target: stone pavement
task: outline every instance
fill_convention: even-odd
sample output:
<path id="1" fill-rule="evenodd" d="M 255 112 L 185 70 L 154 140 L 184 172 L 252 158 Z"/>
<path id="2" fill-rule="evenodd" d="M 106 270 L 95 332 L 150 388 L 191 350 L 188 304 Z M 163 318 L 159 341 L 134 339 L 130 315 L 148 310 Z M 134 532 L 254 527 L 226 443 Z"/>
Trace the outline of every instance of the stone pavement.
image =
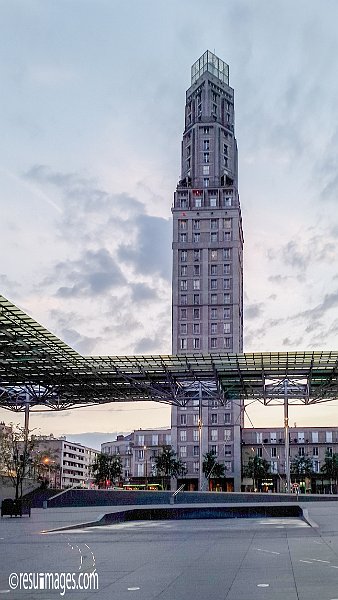
<path id="1" fill-rule="evenodd" d="M 141 521 L 43 534 L 41 531 L 94 520 L 105 512 L 116 511 L 119 507 L 34 509 L 31 518 L 13 519 L 5 518 L 0 521 L 0 551 L 1 555 L 0 594 L 9 598 L 33 600 L 48 600 L 58 598 L 61 593 L 56 590 L 23 590 L 9 591 L 8 577 L 11 572 L 41 573 L 48 572 L 68 572 L 88 574 L 97 569 L 99 590 L 68 590 L 63 597 L 78 600 L 85 600 L 96 597 L 100 600 L 182 600 L 188 598 L 195 600 L 338 600 L 338 506 L 336 502 L 308 503 L 303 505 L 313 526 L 298 518 L 267 518 L 170 521 Z"/>

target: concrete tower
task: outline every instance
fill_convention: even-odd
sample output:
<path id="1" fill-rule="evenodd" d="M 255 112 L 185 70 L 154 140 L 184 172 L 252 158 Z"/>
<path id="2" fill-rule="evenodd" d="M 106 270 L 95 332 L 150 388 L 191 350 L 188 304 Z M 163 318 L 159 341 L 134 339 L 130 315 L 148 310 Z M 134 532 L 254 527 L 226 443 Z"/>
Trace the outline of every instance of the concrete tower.
<path id="1" fill-rule="evenodd" d="M 185 122 L 182 145 L 181 174 L 174 197 L 173 209 L 172 353 L 177 354 L 243 352 L 243 239 L 241 213 L 238 190 L 238 172 L 237 145 L 234 130 L 234 91 L 229 85 L 229 66 L 209 51 L 193 64 L 191 71 L 191 85 L 186 93 Z M 182 409 L 173 409 L 172 417 L 173 441 L 182 460 L 186 463 L 188 471 L 186 478 L 190 480 L 192 487 L 200 469 L 201 454 L 211 449 L 217 452 L 218 461 L 226 464 L 228 476 L 238 489 L 240 462 L 239 426 L 241 418 L 238 405 L 234 406 L 219 407 L 215 406 L 203 407 L 203 442 L 197 455 L 197 434 L 192 429 L 196 420 L 192 407 L 185 409 L 184 415 L 179 414 Z"/>

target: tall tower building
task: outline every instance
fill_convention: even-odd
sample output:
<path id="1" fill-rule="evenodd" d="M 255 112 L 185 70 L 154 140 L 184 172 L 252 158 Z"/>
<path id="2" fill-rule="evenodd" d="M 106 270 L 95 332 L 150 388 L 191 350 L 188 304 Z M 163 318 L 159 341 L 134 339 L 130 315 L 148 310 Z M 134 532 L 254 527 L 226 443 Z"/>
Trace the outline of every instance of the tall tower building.
<path id="1" fill-rule="evenodd" d="M 242 352 L 243 344 L 243 236 L 240 204 L 238 190 L 238 170 L 237 145 L 235 136 L 234 91 L 229 84 L 229 65 L 207 50 L 193 65 L 191 71 L 191 85 L 186 93 L 185 122 L 182 145 L 181 174 L 174 197 L 173 209 L 172 350 L 173 354 L 212 353 L 231 353 Z M 198 406 L 195 398 L 195 405 L 184 409 L 173 408 L 172 415 L 173 442 L 188 471 L 186 478 L 193 488 L 200 470 L 201 455 L 209 450 L 216 451 L 218 461 L 225 463 L 228 479 L 233 481 L 234 487 L 238 489 L 240 477 L 240 430 L 241 412 L 238 402 L 230 406 L 216 406 L 217 402 L 210 400 L 210 407 L 204 400 L 202 410 L 203 430 L 201 443 L 197 450 L 196 416 L 193 410 Z"/>

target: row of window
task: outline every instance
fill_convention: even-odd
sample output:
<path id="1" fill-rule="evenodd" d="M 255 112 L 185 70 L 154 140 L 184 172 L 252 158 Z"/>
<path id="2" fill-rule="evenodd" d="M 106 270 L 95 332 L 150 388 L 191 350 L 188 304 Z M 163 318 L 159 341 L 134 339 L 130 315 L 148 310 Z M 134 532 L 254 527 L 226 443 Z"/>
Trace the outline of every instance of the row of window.
<path id="1" fill-rule="evenodd" d="M 231 260 L 232 256 L 232 248 L 228 247 L 227 248 L 209 249 L 208 256 L 209 254 L 209 260 L 212 261 L 224 260 L 225 261 Z M 191 251 L 185 250 L 179 250 L 179 259 L 181 263 L 187 262 L 189 256 L 189 259 L 193 258 L 193 261 L 201 261 L 201 249 L 196 249 Z"/>
<path id="2" fill-rule="evenodd" d="M 222 219 L 215 218 L 209 219 L 202 219 L 202 225 L 206 224 L 206 226 L 213 230 L 217 230 L 221 227 L 226 229 L 231 228 L 232 219 L 227 217 Z M 178 226 L 181 231 L 186 231 L 188 228 L 188 219 L 179 219 Z M 193 219 L 192 226 L 194 230 L 201 230 L 201 219 Z"/>
<path id="3" fill-rule="evenodd" d="M 200 243 L 201 241 L 206 242 L 205 236 L 208 235 L 208 242 L 214 243 L 220 241 L 231 241 L 232 237 L 231 235 L 231 231 L 227 231 L 221 232 L 215 231 L 208 234 L 203 234 L 201 238 L 201 233 L 197 232 L 193 232 L 191 239 L 188 239 L 188 233 L 179 233 L 179 243 L 187 243 L 192 241 L 194 243 Z"/>
<path id="4" fill-rule="evenodd" d="M 299 447 L 301 448 L 298 448 L 298 456 L 308 456 L 307 448 L 303 447 Z M 270 450 L 270 456 L 275 458 L 279 456 L 277 452 L 278 448 L 273 446 Z M 319 448 L 317 447 L 313 447 L 312 450 L 312 456 L 316 457 L 319 456 Z M 327 447 L 325 451 L 328 457 L 329 456 L 333 456 L 333 448 L 331 447 Z M 263 457 L 263 448 L 257 448 L 256 451 L 256 455 L 259 457 Z M 289 453 L 291 456 L 291 450 L 290 448 Z"/>
<path id="5" fill-rule="evenodd" d="M 212 322 L 210 325 L 210 334 L 217 334 L 218 332 L 226 334 L 231 334 L 231 323 L 229 322 L 222 323 Z M 188 334 L 188 323 L 180 323 L 180 335 L 184 335 Z M 192 323 L 192 333 L 196 335 L 200 333 L 200 323 Z"/>
<path id="6" fill-rule="evenodd" d="M 222 297 L 221 294 L 216 294 L 210 293 L 210 304 L 231 304 L 231 297 L 230 293 L 224 293 Z M 190 299 L 189 304 L 197 305 L 201 304 L 200 294 L 193 294 Z M 188 305 L 188 296 L 185 294 L 180 294 L 180 305 L 183 306 Z"/>
<path id="7" fill-rule="evenodd" d="M 221 281 L 220 279 L 210 279 L 209 286 L 211 290 L 216 290 L 220 287 L 227 290 L 231 289 L 231 279 L 226 278 Z M 201 283 L 200 279 L 194 279 L 191 281 L 189 281 L 190 285 L 192 282 L 192 289 L 197 291 L 201 289 Z M 181 279 L 179 283 L 181 291 L 186 291 L 188 290 L 188 279 Z"/>
<path id="8" fill-rule="evenodd" d="M 228 307 L 218 308 L 220 307 L 211 307 L 209 314 L 211 319 L 216 319 L 221 318 L 226 320 L 231 318 L 231 309 Z M 180 320 L 184 320 L 188 318 L 188 309 L 184 308 L 180 308 Z M 200 308 L 192 308 L 192 316 L 194 320 L 200 319 Z"/>
<path id="9" fill-rule="evenodd" d="M 218 349 L 222 348 L 231 351 L 233 344 L 232 337 L 228 337 L 221 339 L 212 337 L 209 341 L 209 347 L 212 349 Z M 180 338 L 180 350 L 188 350 L 188 346 L 196 350 L 201 350 L 201 338 L 193 338 L 191 343 L 188 344 L 188 338 Z"/>
<path id="10" fill-rule="evenodd" d="M 194 461 L 192 464 L 192 473 L 194 474 L 199 474 L 199 461 Z M 232 472 L 232 461 L 224 461 L 224 463 L 225 471 L 228 473 Z M 190 463 L 182 463 L 185 468 L 187 472 L 187 474 L 190 474 L 191 472 L 189 468 L 191 466 Z"/>
<path id="11" fill-rule="evenodd" d="M 232 197 L 228 196 L 223 198 L 220 205 L 216 196 L 211 196 L 204 199 L 202 195 L 198 196 L 194 196 L 191 202 L 191 206 L 195 208 L 200 208 L 205 207 L 216 208 L 219 206 L 227 208 L 232 206 Z M 184 198 L 179 199 L 179 207 L 182 209 L 188 209 L 188 199 Z M 208 189 L 210 181 L 209 178 L 205 178 L 203 187 Z"/>
<path id="12" fill-rule="evenodd" d="M 210 425 L 229 425 L 231 422 L 231 413 L 227 412 L 222 414 L 212 414 L 210 420 Z M 179 433 L 180 441 L 187 441 L 187 429 L 180 429 Z M 193 441 L 199 441 L 199 429 L 192 429 L 192 437 Z M 180 426 L 187 426 L 187 415 L 181 413 Z M 193 417 L 197 416 L 197 424 L 199 421 L 199 415 L 192 415 Z M 229 432 L 231 430 L 225 430 L 227 436 L 230 435 Z"/>
<path id="13" fill-rule="evenodd" d="M 290 437 L 294 442 L 298 443 L 302 443 L 309 442 L 308 438 L 305 440 L 305 432 L 297 432 L 296 437 L 292 438 L 292 434 L 290 431 Z M 269 437 L 264 437 L 264 443 L 277 443 L 277 432 L 270 432 Z M 260 432 L 256 432 L 256 443 L 261 444 L 263 443 L 263 435 L 266 436 L 267 434 Z M 319 432 L 313 431 L 312 430 L 311 435 L 312 443 L 318 443 L 319 439 Z M 326 443 L 332 443 L 333 440 L 332 435 L 332 431 L 325 431 L 325 439 Z M 280 437 L 278 439 L 279 443 L 284 443 L 284 439 Z"/>
<path id="14" fill-rule="evenodd" d="M 209 264 L 209 276 L 216 276 L 221 274 L 226 275 L 231 275 L 231 266 L 230 262 L 225 264 Z M 200 264 L 194 264 L 192 265 L 181 265 L 180 270 L 180 275 L 184 277 L 188 275 L 188 267 L 192 272 L 192 276 L 201 276 L 201 268 Z M 220 273 L 221 270 L 224 273 Z"/>

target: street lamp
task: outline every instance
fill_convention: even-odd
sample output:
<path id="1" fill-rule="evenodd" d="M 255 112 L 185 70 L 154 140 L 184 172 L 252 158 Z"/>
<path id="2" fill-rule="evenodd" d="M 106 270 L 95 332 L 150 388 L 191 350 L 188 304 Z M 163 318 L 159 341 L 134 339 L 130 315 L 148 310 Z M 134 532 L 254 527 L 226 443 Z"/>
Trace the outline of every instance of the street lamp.
<path id="1" fill-rule="evenodd" d="M 145 444 L 144 447 L 144 453 L 145 469 L 145 481 L 146 487 L 148 483 L 147 478 L 147 463 L 146 452 L 147 448 Z"/>

